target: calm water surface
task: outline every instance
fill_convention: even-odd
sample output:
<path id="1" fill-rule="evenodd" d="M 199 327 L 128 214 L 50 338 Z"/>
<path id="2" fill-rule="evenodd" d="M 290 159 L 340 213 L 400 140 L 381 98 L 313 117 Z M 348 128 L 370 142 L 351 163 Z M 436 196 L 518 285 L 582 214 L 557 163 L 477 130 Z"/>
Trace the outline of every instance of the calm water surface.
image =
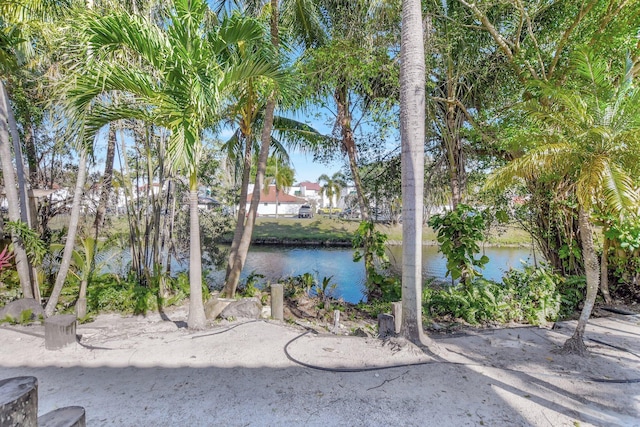
<path id="1" fill-rule="evenodd" d="M 260 246 L 254 245 L 250 250 L 242 277 L 244 279 L 253 272 L 265 275 L 264 281 L 274 282 L 283 277 L 300 275 L 308 272 L 313 274 L 321 281 L 323 277 L 332 276 L 332 282 L 338 285 L 335 292 L 337 297 L 342 297 L 345 301 L 357 303 L 362 299 L 365 275 L 363 262 L 353 263 L 353 249 L 347 248 Z M 490 259 L 483 272 L 484 277 L 493 280 L 500 280 L 504 272 L 511 268 L 521 268 L 522 262 L 531 263 L 532 251 L 527 248 L 512 248 L 490 247 L 483 251 Z M 423 246 L 423 277 L 446 281 L 446 262 L 435 246 Z M 400 272 L 402 250 L 401 246 L 391 246 L 389 251 L 392 262 Z M 212 276 L 216 281 L 224 278 L 221 271 Z"/>

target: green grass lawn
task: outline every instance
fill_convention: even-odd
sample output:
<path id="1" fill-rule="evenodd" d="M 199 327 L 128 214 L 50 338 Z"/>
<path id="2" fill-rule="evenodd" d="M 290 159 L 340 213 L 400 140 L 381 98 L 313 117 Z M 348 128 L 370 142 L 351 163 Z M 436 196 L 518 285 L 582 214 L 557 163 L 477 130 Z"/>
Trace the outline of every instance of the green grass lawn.
<path id="1" fill-rule="evenodd" d="M 312 218 L 277 218 L 279 219 L 261 217 L 257 219 L 253 236 L 253 240 L 314 242 L 319 241 L 350 242 L 359 225 L 359 221 L 341 219 L 317 215 Z M 494 245 L 527 245 L 531 243 L 529 235 L 523 230 L 515 226 L 508 226 L 492 232 L 487 242 Z M 394 225 L 380 223 L 376 225 L 377 230 L 387 235 L 389 240 L 393 242 L 400 242 L 402 238 L 402 224 Z M 435 243 L 436 235 L 430 227 L 425 226 L 423 230 L 423 242 L 428 243 Z"/>

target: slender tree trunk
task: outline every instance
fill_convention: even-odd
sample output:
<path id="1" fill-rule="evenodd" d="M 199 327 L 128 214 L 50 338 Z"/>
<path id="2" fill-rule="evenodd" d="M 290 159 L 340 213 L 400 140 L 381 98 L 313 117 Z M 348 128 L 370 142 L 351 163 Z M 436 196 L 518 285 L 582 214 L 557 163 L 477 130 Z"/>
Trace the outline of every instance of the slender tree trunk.
<path id="1" fill-rule="evenodd" d="M 105 168 L 102 181 L 101 192 L 94 222 L 94 236 L 95 246 L 91 256 L 88 276 L 91 277 L 95 269 L 95 258 L 97 254 L 97 248 L 99 235 L 100 231 L 103 226 L 108 202 L 112 187 L 113 169 L 115 154 L 116 134 L 114 124 L 111 123 L 109 129 L 107 151 L 105 162 Z M 87 312 L 87 293 L 89 278 L 85 277 L 81 282 L 75 308 L 77 317 L 82 318 L 86 316 Z"/>
<path id="2" fill-rule="evenodd" d="M 27 113 L 26 118 L 24 142 L 27 161 L 27 166 L 29 178 L 28 179 L 30 186 L 28 202 L 29 216 L 32 222 L 31 228 L 38 231 L 41 235 L 44 234 L 44 228 L 38 222 L 38 211 L 35 198 L 33 195 L 32 189 L 41 188 L 40 181 L 38 178 L 38 166 L 37 153 L 35 145 L 35 127 L 32 122 L 30 115 Z M 32 276 L 36 279 L 35 269 L 33 269 Z M 34 293 L 36 289 L 34 286 Z"/>
<path id="3" fill-rule="evenodd" d="M 600 285 L 600 289 L 604 298 L 606 304 L 612 304 L 612 299 L 610 295 L 608 283 L 608 255 L 610 244 L 610 240 L 604 234 L 603 251 L 601 261 L 600 270 L 601 274 Z M 606 231 L 606 229 L 602 231 Z"/>
<path id="4" fill-rule="evenodd" d="M 38 165 L 37 152 L 35 144 L 35 132 L 34 125 L 30 121 L 29 115 L 26 119 L 30 122 L 27 124 L 24 141 L 26 152 L 28 170 L 29 174 L 29 181 L 31 185 L 31 188 L 41 188 L 38 175 Z"/>
<path id="5" fill-rule="evenodd" d="M 581 205 L 579 208 L 579 217 L 580 235 L 582 243 L 582 251 L 586 275 L 587 289 L 586 296 L 576 329 L 572 337 L 565 342 L 562 351 L 568 353 L 583 355 L 587 355 L 587 350 L 583 340 L 586 325 L 594 307 L 596 297 L 599 286 L 599 264 L 593 240 L 593 234 L 588 211 L 586 213 L 584 209 Z"/>
<path id="6" fill-rule="evenodd" d="M 261 146 L 258 161 L 255 183 L 251 203 L 238 245 L 233 262 L 230 260 L 227 272 L 227 276 L 223 292 L 228 297 L 234 297 L 242 270 L 247 256 L 251 240 L 253 229 L 257 215 L 257 210 L 260 199 L 260 193 L 264 183 L 266 168 L 271 140 L 271 135 L 273 127 L 274 113 L 276 104 L 275 99 L 275 93 L 272 93 L 267 101 L 264 118 L 263 127 L 261 135 Z M 279 48 L 279 11 L 278 0 L 271 0 L 270 32 L 272 45 L 277 49 Z M 241 202 L 240 211 L 246 206 L 246 198 L 244 205 Z M 238 223 L 240 223 L 240 213 L 238 216 Z M 244 215 L 241 220 L 244 221 Z"/>
<path id="7" fill-rule="evenodd" d="M 250 245 L 253 230 L 257 214 L 257 209 L 259 205 L 262 188 L 264 184 L 264 180 L 271 139 L 271 133 L 273 125 L 273 119 L 275 107 L 275 98 L 272 94 L 269 99 L 266 106 L 264 124 L 261 137 L 261 147 L 259 155 L 256 176 L 251 202 L 242 236 L 240 240 L 234 263 L 226 282 L 224 290 L 225 295 L 232 298 L 235 294 L 241 273 L 244 266 Z"/>
<path id="8" fill-rule="evenodd" d="M 361 217 L 363 221 L 369 220 L 370 216 L 368 203 L 366 198 L 357 163 L 356 145 L 351 127 L 351 119 L 349 111 L 349 107 L 347 97 L 347 88 L 341 87 L 334 92 L 334 98 L 336 102 L 338 114 L 337 119 L 340 124 L 342 139 L 342 146 L 347 155 L 359 205 L 361 213 Z"/>
<path id="9" fill-rule="evenodd" d="M 22 153 L 22 147 L 15 117 L 9 103 L 9 97 L 5 86 L 2 87 L 9 128 L 13 142 L 19 195 L 20 199 L 20 213 L 21 221 L 27 224 L 29 228 L 34 229 L 35 219 L 35 203 L 30 197 L 30 192 L 25 174 L 24 161 Z M 40 301 L 41 297 L 38 283 L 36 270 L 27 257 L 29 265 L 29 281 L 34 300 Z"/>
<path id="10" fill-rule="evenodd" d="M 68 231 L 62 258 L 59 269 L 53 289 L 45 308 L 45 316 L 48 317 L 54 314 L 58 301 L 70 267 L 80 216 L 80 212 L 83 195 L 84 185 L 86 180 L 87 168 L 87 153 L 84 147 L 80 149 L 79 156 L 78 174 L 75 187 Z"/>
<path id="11" fill-rule="evenodd" d="M 421 6 L 420 0 L 402 0 L 402 27 L 400 85 L 400 104 L 401 108 L 400 123 L 402 150 L 402 158 L 403 234 L 402 278 L 402 317 L 401 336 L 419 345 L 432 345 L 423 332 L 422 319 L 422 229 L 424 174 L 425 106 L 425 64 Z"/>
<path id="12" fill-rule="evenodd" d="M 187 323 L 189 329 L 203 329 L 206 325 L 206 318 L 204 308 L 202 289 L 202 266 L 201 253 L 200 232 L 198 206 L 197 183 L 197 176 L 193 172 L 190 178 L 190 196 L 189 200 L 190 212 L 190 253 L 189 274 L 190 288 L 189 311 Z"/>
<path id="13" fill-rule="evenodd" d="M 105 167 L 102 181 L 101 192 L 94 223 L 94 236 L 96 240 L 98 239 L 100 230 L 103 227 L 108 203 L 112 188 L 113 174 L 113 168 L 115 156 L 116 136 L 116 132 L 114 123 L 109 124 L 109 130 L 107 144 L 107 151 L 105 161 Z"/>
<path id="14" fill-rule="evenodd" d="M 239 200 L 239 207 L 237 215 L 237 220 L 229 255 L 225 277 L 225 283 L 228 281 L 236 259 L 238 248 L 243 235 L 247 212 L 246 208 L 248 196 L 248 189 L 250 178 L 250 172 L 252 161 L 252 151 L 253 141 L 252 134 L 244 135 L 241 136 L 245 143 L 241 186 Z M 228 296 L 225 289 L 225 294 Z"/>
<path id="15" fill-rule="evenodd" d="M 0 79 L 0 160 L 3 173 L 5 194 L 7 199 L 10 221 L 16 222 L 21 220 L 20 208 L 21 204 L 16 182 L 15 171 L 12 161 L 12 157 L 9 134 L 9 104 L 6 91 L 2 79 Z M 22 241 L 16 235 L 12 235 L 12 241 L 14 248 L 16 267 L 21 284 L 22 294 L 24 298 L 34 298 L 30 275 L 30 264 Z"/>

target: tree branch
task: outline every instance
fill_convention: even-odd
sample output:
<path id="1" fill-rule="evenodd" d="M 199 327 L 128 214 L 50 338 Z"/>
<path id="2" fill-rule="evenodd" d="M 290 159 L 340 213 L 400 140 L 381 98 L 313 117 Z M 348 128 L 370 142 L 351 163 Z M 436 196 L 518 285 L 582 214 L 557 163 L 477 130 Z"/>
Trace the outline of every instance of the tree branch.
<path id="1" fill-rule="evenodd" d="M 547 74 L 550 79 L 554 72 L 560 58 L 560 54 L 568 42 L 569 38 L 577 26 L 581 23 L 583 19 L 591 10 L 596 4 L 598 0 L 593 0 L 584 8 L 578 13 L 575 18 L 573 23 L 566 29 L 558 43 L 558 44 L 554 53 L 552 62 L 550 66 Z"/>

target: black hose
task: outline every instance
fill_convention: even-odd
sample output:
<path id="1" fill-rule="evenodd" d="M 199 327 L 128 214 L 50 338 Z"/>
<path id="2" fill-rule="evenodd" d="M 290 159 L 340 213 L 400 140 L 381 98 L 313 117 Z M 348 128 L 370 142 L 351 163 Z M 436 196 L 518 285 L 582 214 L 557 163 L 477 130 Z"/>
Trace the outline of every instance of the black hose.
<path id="1" fill-rule="evenodd" d="M 295 359 L 288 351 L 289 346 L 294 342 L 310 333 L 312 331 L 308 330 L 307 331 L 295 337 L 285 344 L 284 349 L 284 353 L 289 360 L 301 366 L 320 371 L 342 373 L 351 373 L 375 371 L 404 367 L 420 366 L 439 363 L 462 364 L 455 362 L 445 362 L 431 361 L 400 364 L 379 366 L 362 368 L 331 368 L 314 365 Z"/>

